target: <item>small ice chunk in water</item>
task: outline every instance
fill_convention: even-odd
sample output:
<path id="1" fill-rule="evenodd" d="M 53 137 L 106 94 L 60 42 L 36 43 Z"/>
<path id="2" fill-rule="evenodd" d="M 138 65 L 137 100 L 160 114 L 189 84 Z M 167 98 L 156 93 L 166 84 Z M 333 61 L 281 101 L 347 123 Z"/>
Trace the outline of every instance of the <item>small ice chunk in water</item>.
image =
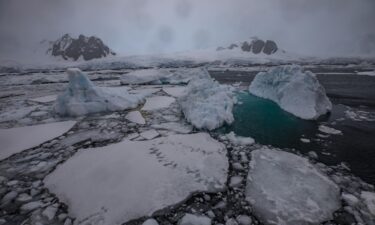
<path id="1" fill-rule="evenodd" d="M 255 143 L 254 139 L 250 137 L 245 137 L 237 136 L 232 130 L 230 133 L 226 134 L 226 138 L 234 145 L 251 145 Z"/>
<path id="2" fill-rule="evenodd" d="M 323 133 L 336 135 L 340 135 L 343 133 L 339 130 L 337 130 L 333 128 L 323 125 L 320 125 L 319 127 L 319 131 L 323 132 Z"/>
<path id="3" fill-rule="evenodd" d="M 190 214 L 185 214 L 179 222 L 179 225 L 211 225 L 211 219 L 205 216 L 201 216 Z"/>

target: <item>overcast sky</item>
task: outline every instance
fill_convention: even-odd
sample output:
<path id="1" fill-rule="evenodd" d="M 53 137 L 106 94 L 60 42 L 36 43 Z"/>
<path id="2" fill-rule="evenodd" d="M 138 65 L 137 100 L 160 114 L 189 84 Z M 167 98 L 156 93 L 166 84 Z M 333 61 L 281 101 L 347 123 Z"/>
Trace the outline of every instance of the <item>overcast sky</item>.
<path id="1" fill-rule="evenodd" d="M 320 55 L 324 54 L 339 55 L 350 54 L 359 50 L 359 45 L 374 45 L 375 39 L 375 0 L 101 0 L 0 0 L 0 54 L 22 54 L 26 51 L 35 48 L 35 44 L 43 39 L 54 40 L 66 33 L 70 33 L 75 36 L 81 34 L 98 36 L 112 49 L 121 54 L 138 54 L 179 51 L 224 45 L 237 40 L 244 40 L 249 37 L 256 36 L 263 39 L 271 39 L 276 41 L 280 47 L 288 51 L 310 55 Z"/>

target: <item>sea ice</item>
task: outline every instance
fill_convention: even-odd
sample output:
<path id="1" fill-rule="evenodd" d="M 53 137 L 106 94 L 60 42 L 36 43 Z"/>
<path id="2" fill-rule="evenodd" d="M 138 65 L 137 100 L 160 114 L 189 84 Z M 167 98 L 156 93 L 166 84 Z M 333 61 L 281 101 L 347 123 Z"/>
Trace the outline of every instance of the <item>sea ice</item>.
<path id="1" fill-rule="evenodd" d="M 234 145 L 251 145 L 255 143 L 254 139 L 250 137 L 245 137 L 237 136 L 233 131 L 229 133 L 224 136 Z"/>
<path id="2" fill-rule="evenodd" d="M 142 98 L 137 95 L 132 95 L 128 93 L 126 89 L 116 88 L 105 88 L 97 87 L 89 80 L 87 76 L 78 69 L 72 68 L 67 70 L 69 77 L 69 85 L 65 92 L 59 95 L 55 104 L 55 112 L 62 116 L 80 116 L 92 113 L 115 111 L 134 108 L 142 101 Z"/>
<path id="3" fill-rule="evenodd" d="M 57 97 L 57 95 L 46 95 L 48 96 L 44 96 L 36 98 L 30 99 L 32 101 L 42 103 L 47 103 L 55 101 Z"/>
<path id="4" fill-rule="evenodd" d="M 187 87 L 186 94 L 179 98 L 178 101 L 186 119 L 194 126 L 199 129 L 203 129 L 212 130 L 221 126 L 226 123 L 231 124 L 234 120 L 232 112 L 235 102 L 235 98 L 230 87 L 225 85 L 221 85 L 212 79 L 205 68 L 201 68 L 195 78 L 190 81 Z"/>
<path id="5" fill-rule="evenodd" d="M 332 213 L 341 208 L 340 197 L 340 189 L 329 178 L 320 172 L 306 159 L 291 153 L 264 148 L 251 152 L 252 158 L 250 165 L 250 170 L 248 176 L 246 191 L 246 198 L 252 205 L 254 209 L 254 213 L 266 224 L 273 225 L 302 225 L 317 224 L 332 219 Z"/>
<path id="6" fill-rule="evenodd" d="M 121 83 L 124 84 L 157 84 L 161 83 L 160 80 L 161 79 L 168 76 L 171 73 L 167 70 L 161 69 L 145 69 L 141 70 L 138 70 L 132 71 L 126 74 L 122 75 L 121 79 Z"/>
<path id="7" fill-rule="evenodd" d="M 313 73 L 309 71 L 303 72 L 303 68 L 301 66 L 293 65 L 288 65 L 286 66 L 281 66 L 270 69 L 268 72 L 262 72 L 258 73 L 252 82 L 249 87 L 249 92 L 257 96 L 271 100 L 278 104 L 284 110 L 298 117 L 311 120 L 316 119 L 320 116 L 330 112 L 332 108 L 332 104 L 326 95 L 325 89 L 319 82 Z"/>
<path id="8" fill-rule="evenodd" d="M 29 126 L 12 128 L 8 129 L 0 129 L 0 141 L 1 145 L 0 156 L 0 160 L 7 158 L 11 155 L 36 146 L 44 142 L 59 136 L 68 131 L 75 125 L 76 121 L 66 121 L 64 122 L 50 123 L 46 124 Z"/>
<path id="9" fill-rule="evenodd" d="M 147 111 L 151 111 L 169 107 L 174 101 L 175 103 L 175 98 L 164 96 L 156 96 L 152 97 L 146 98 L 146 102 L 142 108 L 142 110 Z"/>
<path id="10" fill-rule="evenodd" d="M 319 127 L 319 131 L 320 131 L 326 134 L 341 135 L 342 133 L 341 131 L 330 127 L 324 125 L 320 125 Z"/>
<path id="11" fill-rule="evenodd" d="M 185 214 L 181 219 L 178 224 L 181 225 L 211 225 L 211 219 L 205 216 L 196 215 L 192 214 Z"/>
<path id="12" fill-rule="evenodd" d="M 44 183 L 47 188 L 58 196 L 60 200 L 68 205 L 71 216 L 75 217 L 78 224 L 84 221 L 87 225 L 91 221 L 100 221 L 106 225 L 119 224 L 134 219 L 150 215 L 155 211 L 180 202 L 194 192 L 199 191 L 213 192 L 224 188 L 226 183 L 228 163 L 226 156 L 225 146 L 215 140 L 205 133 L 196 133 L 187 135 L 173 135 L 148 141 L 131 141 L 127 140 L 107 146 L 83 150 L 77 153 L 45 178 Z"/>
<path id="13" fill-rule="evenodd" d="M 143 125 L 147 123 L 146 122 L 144 118 L 140 112 L 138 111 L 131 111 L 133 112 L 129 112 L 125 117 L 125 119 L 126 119 L 132 122 Z"/>
<path id="14" fill-rule="evenodd" d="M 180 87 L 164 87 L 163 90 L 165 92 L 169 95 L 173 97 L 180 97 L 184 95 L 186 91 L 186 87 L 182 86 Z"/>

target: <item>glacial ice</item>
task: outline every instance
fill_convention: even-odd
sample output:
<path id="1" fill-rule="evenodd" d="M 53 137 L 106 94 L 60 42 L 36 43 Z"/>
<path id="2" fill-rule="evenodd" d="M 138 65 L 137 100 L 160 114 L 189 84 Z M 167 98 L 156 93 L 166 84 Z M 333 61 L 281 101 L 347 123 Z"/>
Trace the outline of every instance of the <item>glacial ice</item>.
<path id="1" fill-rule="evenodd" d="M 103 88 L 94 86 L 94 85 L 83 72 L 76 68 L 72 68 L 67 70 L 69 78 L 69 84 L 65 92 L 64 92 L 58 96 L 54 106 L 54 109 L 56 113 L 62 116 L 80 116 L 93 113 L 123 110 L 136 107 L 142 100 L 141 96 L 129 94 L 126 89 L 114 88 Z"/>
<path id="2" fill-rule="evenodd" d="M 225 187 L 227 175 L 228 162 L 226 156 L 225 146 L 212 138 L 205 132 L 185 135 L 172 135 L 147 141 L 133 141 L 125 140 L 119 143 L 80 151 L 60 166 L 45 178 L 44 183 L 47 188 L 58 196 L 60 200 L 68 205 L 70 215 L 76 218 L 76 223 L 96 224 L 92 221 L 99 221 L 107 225 L 120 224 L 129 220 L 151 215 L 155 211 L 180 202 L 196 191 L 210 192 L 220 190 Z"/>
<path id="3" fill-rule="evenodd" d="M 332 108 L 332 104 L 326 95 L 325 89 L 321 85 L 313 73 L 309 71 L 303 72 L 303 68 L 301 66 L 293 65 L 288 65 L 286 66 L 279 66 L 271 69 L 267 72 L 262 72 L 258 73 L 252 82 L 249 87 L 249 92 L 257 96 L 271 100 L 278 104 L 282 109 L 300 118 L 311 120 L 316 119 L 320 116 L 330 112 Z"/>
<path id="4" fill-rule="evenodd" d="M 178 101 L 186 119 L 194 126 L 199 129 L 213 130 L 223 125 L 224 123 L 231 124 L 234 120 L 232 112 L 235 102 L 235 98 L 232 90 L 229 86 L 221 85 L 210 77 L 206 69 L 202 68 L 199 70 L 194 70 L 199 73 L 189 82 L 186 90 L 186 94 L 179 98 Z"/>
<path id="5" fill-rule="evenodd" d="M 341 204 L 340 199 L 340 189 L 329 178 L 320 172 L 306 159 L 294 154 L 270 149 L 266 147 L 251 152 L 252 158 L 250 165 L 250 170 L 248 176 L 246 191 L 246 198 L 252 205 L 254 209 L 254 213 L 266 224 L 273 225 L 302 225 L 317 224 L 332 219 L 332 213 L 340 208 Z"/>

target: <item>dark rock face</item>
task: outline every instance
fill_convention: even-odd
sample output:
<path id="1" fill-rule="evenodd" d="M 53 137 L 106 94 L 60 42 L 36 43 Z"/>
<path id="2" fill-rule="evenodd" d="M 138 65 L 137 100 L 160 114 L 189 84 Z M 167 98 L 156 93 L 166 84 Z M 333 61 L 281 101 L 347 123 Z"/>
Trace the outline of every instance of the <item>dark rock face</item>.
<path id="1" fill-rule="evenodd" d="M 262 40 L 253 40 L 252 45 L 251 43 L 252 51 L 255 54 L 260 54 L 258 53 L 262 52 L 263 49 L 265 45 L 265 42 Z"/>
<path id="2" fill-rule="evenodd" d="M 274 54 L 278 49 L 278 48 L 275 42 L 270 40 L 267 40 L 263 49 L 263 53 L 269 55 Z"/>
<path id="3" fill-rule="evenodd" d="M 66 60 L 71 59 L 76 60 L 81 57 L 85 60 L 89 60 L 97 58 L 105 57 L 109 55 L 115 55 L 115 53 L 110 50 L 109 47 L 104 44 L 101 39 L 93 36 L 89 37 L 83 36 L 85 35 L 81 35 L 76 39 L 72 38 L 69 34 L 65 34 L 63 37 L 54 42 L 48 52 L 55 56 L 60 56 Z"/>
<path id="4" fill-rule="evenodd" d="M 231 44 L 229 47 L 225 48 L 221 47 L 217 48 L 217 51 L 219 51 L 227 49 L 231 50 L 240 47 L 242 51 L 246 52 L 250 52 L 254 54 L 259 54 L 263 52 L 265 54 L 270 55 L 275 53 L 278 51 L 278 47 L 276 43 L 274 41 L 270 40 L 264 41 L 260 39 L 256 38 L 252 38 L 250 42 L 246 41 L 239 44 Z"/>

